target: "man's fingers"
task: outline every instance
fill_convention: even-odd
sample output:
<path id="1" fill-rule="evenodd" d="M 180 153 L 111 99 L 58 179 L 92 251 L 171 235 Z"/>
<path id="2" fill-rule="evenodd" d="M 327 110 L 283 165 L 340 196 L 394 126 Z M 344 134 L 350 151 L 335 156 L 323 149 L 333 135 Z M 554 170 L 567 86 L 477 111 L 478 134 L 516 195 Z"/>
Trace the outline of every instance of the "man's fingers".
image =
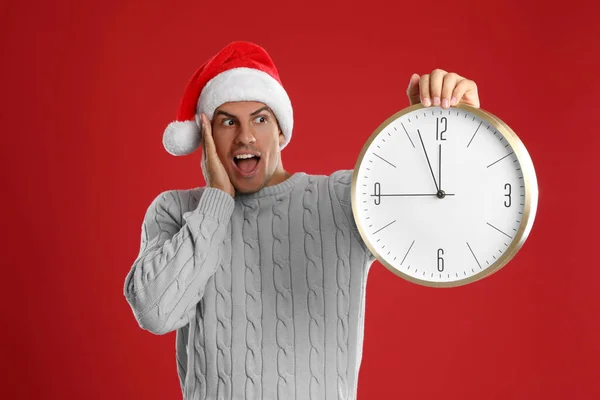
<path id="1" fill-rule="evenodd" d="M 419 85 L 420 77 L 417 73 L 413 73 L 410 78 L 408 87 L 406 92 L 409 100 L 410 105 L 413 105 L 421 101 L 420 96 L 420 92 Z"/>
<path id="2" fill-rule="evenodd" d="M 461 79 L 458 83 L 454 89 L 452 97 L 457 99 L 455 105 L 462 101 L 466 104 L 479 108 L 480 106 L 477 87 L 474 81 L 467 79 Z"/>
<path id="3" fill-rule="evenodd" d="M 430 90 L 429 91 L 430 83 L 429 85 L 430 75 L 428 74 L 424 74 L 426 75 L 422 75 L 419 81 L 419 88 L 421 100 L 422 104 L 426 107 L 428 107 L 431 105 Z"/>
<path id="4" fill-rule="evenodd" d="M 202 127 L 202 138 L 204 146 L 202 146 L 206 148 L 207 154 L 211 156 L 216 153 L 215 145 L 212 137 L 212 133 L 210 121 L 209 121 L 207 116 L 203 112 L 200 117 L 201 117 Z"/>
<path id="5" fill-rule="evenodd" d="M 441 102 L 441 97 L 443 81 L 444 77 L 447 73 L 446 71 L 439 69 L 434 69 L 430 75 L 429 89 L 430 95 L 432 99 L 432 104 L 435 106 L 439 106 Z"/>
<path id="6" fill-rule="evenodd" d="M 442 108 L 449 108 L 451 104 L 450 103 L 451 97 L 454 89 L 457 83 L 461 78 L 458 74 L 454 73 L 448 73 L 443 77 L 443 81 L 441 95 L 441 102 Z"/>
<path id="7" fill-rule="evenodd" d="M 452 72 L 449 73 L 441 69 L 435 69 L 429 74 L 425 74 L 419 77 L 417 74 L 412 74 L 407 91 L 408 96 L 412 105 L 418 103 L 417 96 L 419 96 L 421 102 L 425 107 L 434 106 L 439 106 L 446 108 L 462 103 L 478 108 L 480 107 L 478 91 L 477 86 L 474 81 L 467 79 L 456 73 Z M 418 82 L 418 92 L 416 88 Z"/>

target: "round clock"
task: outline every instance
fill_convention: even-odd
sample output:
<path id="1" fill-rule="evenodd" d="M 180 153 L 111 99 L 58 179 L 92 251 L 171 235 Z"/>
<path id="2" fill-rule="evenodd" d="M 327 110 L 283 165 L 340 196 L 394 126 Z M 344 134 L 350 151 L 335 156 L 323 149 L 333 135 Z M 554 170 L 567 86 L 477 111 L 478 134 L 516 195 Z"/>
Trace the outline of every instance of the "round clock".
<path id="1" fill-rule="evenodd" d="M 533 225 L 538 201 L 537 179 L 532 161 L 524 145 L 510 127 L 488 111 L 462 104 L 446 109 L 416 104 L 398 112 L 382 123 L 365 143 L 354 167 L 352 185 L 352 204 L 353 216 L 361 236 L 376 259 L 398 276 L 417 284 L 434 287 L 452 287 L 470 283 L 490 275 L 506 265 L 522 247 Z"/>

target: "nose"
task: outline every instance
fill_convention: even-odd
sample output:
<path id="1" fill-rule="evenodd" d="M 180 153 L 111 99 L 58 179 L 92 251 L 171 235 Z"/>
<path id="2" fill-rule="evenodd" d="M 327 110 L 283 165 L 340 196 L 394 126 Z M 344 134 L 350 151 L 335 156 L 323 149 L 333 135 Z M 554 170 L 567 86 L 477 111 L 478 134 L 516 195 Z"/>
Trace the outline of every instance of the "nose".
<path id="1" fill-rule="evenodd" d="M 240 145 L 247 145 L 256 142 L 256 140 L 251 128 L 251 125 L 247 124 L 240 124 L 240 129 L 239 127 L 238 133 L 236 137 L 236 143 Z"/>

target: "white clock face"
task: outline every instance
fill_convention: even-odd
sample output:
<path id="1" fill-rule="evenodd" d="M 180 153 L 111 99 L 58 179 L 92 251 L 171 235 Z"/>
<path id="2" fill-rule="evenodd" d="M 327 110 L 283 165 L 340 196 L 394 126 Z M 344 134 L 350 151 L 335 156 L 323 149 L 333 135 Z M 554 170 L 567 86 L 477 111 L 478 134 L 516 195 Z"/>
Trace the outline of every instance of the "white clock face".
<path id="1" fill-rule="evenodd" d="M 412 281 L 431 286 L 452 286 L 476 280 L 499 267 L 499 259 L 506 260 L 515 249 L 511 244 L 521 236 L 525 211 L 526 187 L 522 165 L 514 148 L 492 122 L 464 108 L 417 108 L 396 118 L 391 117 L 364 150 L 360 163 L 355 170 L 353 193 L 353 210 L 362 235 L 371 249 L 389 268 Z"/>

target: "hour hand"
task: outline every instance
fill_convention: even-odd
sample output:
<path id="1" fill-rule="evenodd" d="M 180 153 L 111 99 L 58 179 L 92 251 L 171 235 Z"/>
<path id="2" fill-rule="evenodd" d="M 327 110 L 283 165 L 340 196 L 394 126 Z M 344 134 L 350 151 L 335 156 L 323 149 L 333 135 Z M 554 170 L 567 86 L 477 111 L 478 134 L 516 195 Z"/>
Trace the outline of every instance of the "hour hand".
<path id="1" fill-rule="evenodd" d="M 442 184 L 441 173 L 442 169 L 441 165 L 441 160 L 442 154 L 441 156 L 442 150 L 442 146 L 443 145 L 439 144 L 438 151 L 439 158 L 438 163 L 439 170 L 438 175 L 439 191 L 442 191 Z"/>

